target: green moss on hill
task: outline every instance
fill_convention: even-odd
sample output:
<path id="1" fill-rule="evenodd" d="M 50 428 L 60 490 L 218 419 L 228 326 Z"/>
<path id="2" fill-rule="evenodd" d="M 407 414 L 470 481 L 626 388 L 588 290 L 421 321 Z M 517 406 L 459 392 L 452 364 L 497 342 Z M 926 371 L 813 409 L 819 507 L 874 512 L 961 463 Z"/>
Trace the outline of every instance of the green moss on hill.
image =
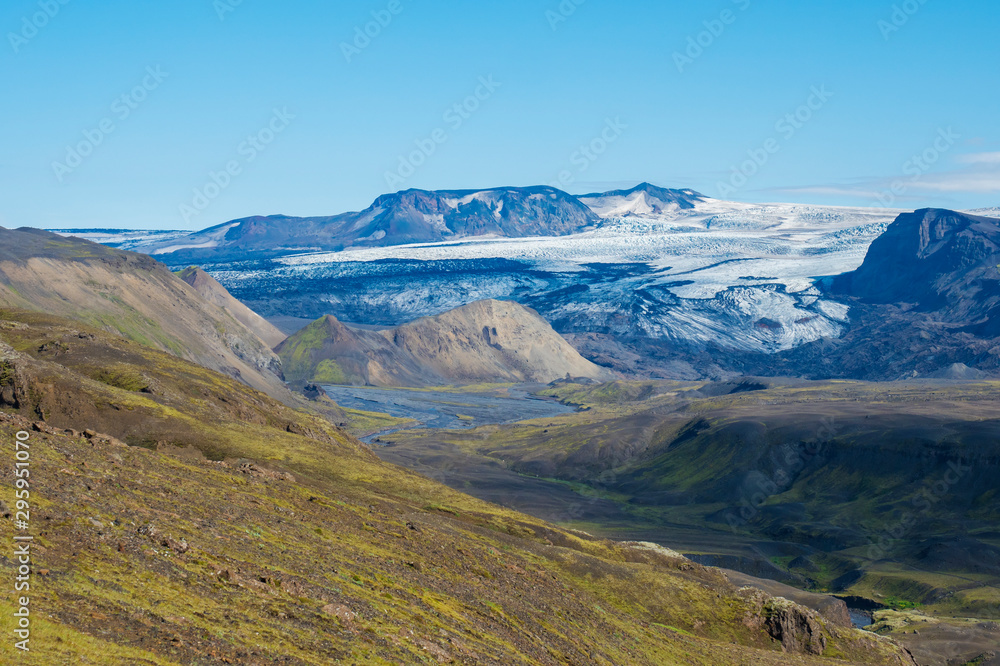
<path id="1" fill-rule="evenodd" d="M 540 520 L 478 500 L 378 460 L 370 451 L 323 419 L 288 408 L 238 382 L 164 353 L 57 318 L 4 312 L 28 326 L 0 333 L 0 339 L 24 353 L 11 356 L 31 402 L 16 411 L 0 404 L 0 440 L 11 441 L 16 430 L 30 430 L 38 550 L 32 603 L 37 610 L 38 663 L 109 664 L 281 663 L 306 664 L 470 663 L 586 664 L 758 664 L 765 666 L 826 663 L 805 655 L 784 654 L 758 621 L 761 609 L 714 572 L 691 562 L 564 530 Z M 829 644 L 850 663 L 903 663 L 899 649 L 854 631 L 826 628 Z M 137 375 L 150 379 L 157 389 L 151 393 L 133 392 Z M 10 634 L 13 615 L 0 613 L 0 632 Z M 99 382 L 87 374 L 106 366 L 113 371 Z M 104 432 L 82 439 L 67 429 Z M 41 349 L 49 341 L 60 343 L 57 353 Z M 31 425 L 41 411 L 47 422 Z"/>

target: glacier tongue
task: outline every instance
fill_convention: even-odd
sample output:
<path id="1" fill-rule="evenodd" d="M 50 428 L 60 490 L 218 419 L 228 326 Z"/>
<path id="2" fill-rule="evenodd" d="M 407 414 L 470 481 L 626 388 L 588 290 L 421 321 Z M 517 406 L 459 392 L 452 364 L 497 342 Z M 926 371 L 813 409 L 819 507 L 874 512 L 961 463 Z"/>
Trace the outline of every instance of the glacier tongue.
<path id="1" fill-rule="evenodd" d="M 776 352 L 842 333 L 848 317 L 847 307 L 826 297 L 815 287 L 816 279 L 853 270 L 862 263 L 870 243 L 881 234 L 900 211 L 789 204 L 747 204 L 710 199 L 690 190 L 668 190 L 644 184 L 631 190 L 579 197 L 602 219 L 597 228 L 573 235 L 517 238 L 479 236 L 429 243 L 286 255 L 267 261 L 245 260 L 205 266 L 235 295 L 265 315 L 292 315 L 315 318 L 328 313 L 350 322 L 395 325 L 487 298 L 512 299 L 538 310 L 562 333 L 599 333 L 714 345 L 747 352 Z M 228 224 L 187 237 L 181 232 L 66 231 L 141 252 L 149 245 L 174 249 L 195 242 L 214 244 L 229 228 Z M 475 201 L 488 202 L 499 215 L 502 198 L 490 190 L 444 201 L 452 207 Z M 442 215 L 425 216 L 427 225 L 441 227 Z M 997 209 L 984 209 L 977 214 L 998 216 Z"/>
<path id="2" fill-rule="evenodd" d="M 562 332 L 594 332 L 711 344 L 743 351 L 776 352 L 842 333 L 847 317 L 847 306 L 825 298 L 815 286 L 816 279 L 853 270 L 861 264 L 869 245 L 897 215 L 897 211 L 787 204 L 755 205 L 701 198 L 690 208 L 657 204 L 655 214 L 646 194 L 634 199 L 636 214 L 616 216 L 620 201 L 612 200 L 600 228 L 575 235 L 526 238 L 466 238 L 453 241 L 284 256 L 264 270 L 219 265 L 214 273 L 227 287 L 268 314 L 293 314 L 310 317 L 330 313 L 350 321 L 390 325 L 441 312 L 483 298 L 509 298 L 536 309 Z"/>

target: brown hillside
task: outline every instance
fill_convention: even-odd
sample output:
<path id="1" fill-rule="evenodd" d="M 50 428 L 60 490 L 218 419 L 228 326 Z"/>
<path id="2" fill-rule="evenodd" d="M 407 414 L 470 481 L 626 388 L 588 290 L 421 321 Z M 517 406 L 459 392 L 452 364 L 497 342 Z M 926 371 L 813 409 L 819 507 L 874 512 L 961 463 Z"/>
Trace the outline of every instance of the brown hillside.
<path id="1" fill-rule="evenodd" d="M 304 404 L 302 398 L 289 391 L 283 381 L 280 360 L 267 343 L 237 317 L 251 318 L 237 307 L 221 286 L 207 288 L 203 280 L 201 289 L 213 297 L 208 301 L 197 289 L 170 272 L 166 266 L 145 255 L 117 250 L 74 237 L 63 237 L 37 229 L 8 230 L 0 227 L 0 307 L 14 307 L 67 317 L 171 354 L 237 379 L 289 404 Z M 332 403 L 324 407 L 327 411 L 340 412 Z M 265 327 L 254 327 L 271 336 Z"/>
<path id="2" fill-rule="evenodd" d="M 549 382 L 569 376 L 589 378 L 600 381 L 612 379 L 613 374 L 583 358 L 537 313 L 514 302 L 487 300 L 470 304 L 434 317 L 423 318 L 390 330 L 370 331 L 350 328 L 328 315 L 292 336 L 277 348 L 289 380 L 314 380 L 320 382 L 382 386 L 418 386 L 491 382 Z"/>
<path id="3" fill-rule="evenodd" d="M 191 286 L 207 301 L 224 309 L 266 343 L 269 348 L 273 349 L 286 339 L 287 335 L 282 332 L 265 319 L 232 296 L 217 280 L 198 267 L 190 267 L 179 273 L 178 277 Z"/>

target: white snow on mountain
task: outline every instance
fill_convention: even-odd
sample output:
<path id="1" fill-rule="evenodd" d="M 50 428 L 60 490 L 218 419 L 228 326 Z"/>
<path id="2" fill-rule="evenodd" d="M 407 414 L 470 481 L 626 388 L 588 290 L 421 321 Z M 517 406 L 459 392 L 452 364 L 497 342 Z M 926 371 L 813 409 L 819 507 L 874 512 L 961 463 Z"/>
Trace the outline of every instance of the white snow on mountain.
<path id="1" fill-rule="evenodd" d="M 682 210 L 691 208 L 694 203 L 708 203 L 707 198 L 692 190 L 674 190 L 656 187 L 647 183 L 643 183 L 633 189 L 583 195 L 577 198 L 602 218 L 641 217 L 669 217 L 677 214 Z"/>
<path id="2" fill-rule="evenodd" d="M 862 264 L 869 245 L 895 218 L 900 211 L 790 204 L 750 205 L 708 199 L 691 209 L 663 208 L 655 214 L 608 216 L 599 229 L 571 236 L 523 238 L 468 238 L 455 241 L 288 256 L 278 260 L 282 280 L 315 279 L 345 270 L 346 264 L 363 266 L 386 260 L 449 261 L 515 260 L 528 263 L 538 272 L 559 275 L 571 283 L 569 275 L 592 270 L 594 265 L 646 264 L 642 274 L 590 283 L 586 292 L 548 302 L 546 292 L 559 292 L 551 284 L 534 282 L 525 276 L 493 276 L 488 282 L 464 275 L 439 284 L 424 276 L 389 294 L 374 288 L 364 296 L 366 306 L 418 316 L 480 298 L 503 298 L 518 293 L 548 304 L 543 314 L 551 320 L 590 321 L 602 329 L 661 338 L 714 343 L 750 351 L 778 351 L 842 332 L 848 309 L 842 304 L 822 298 L 814 280 L 852 270 Z"/>
<path id="3" fill-rule="evenodd" d="M 983 208 L 966 211 L 964 211 L 970 214 L 979 216 L 988 217 L 1000 218 L 1000 206 L 996 207 Z"/>
<path id="4" fill-rule="evenodd" d="M 816 287 L 817 279 L 853 270 L 863 262 L 867 248 L 902 211 L 792 204 L 748 204 L 709 199 L 690 190 L 666 190 L 644 184 L 632 190 L 579 197 L 603 219 L 597 228 L 576 235 L 523 238 L 470 237 L 440 242 L 328 252 L 288 251 L 268 268 L 219 265 L 212 272 L 227 286 L 253 298 L 268 298 L 285 284 L 315 295 L 312 307 L 359 322 L 380 318 L 396 323 L 441 312 L 482 298 L 511 298 L 534 308 L 565 331 L 589 331 L 719 345 L 740 350 L 774 352 L 842 333 L 849 314 L 846 306 L 827 297 Z M 229 224 L 196 233 L 88 232 L 91 239 L 158 255 L 185 248 L 214 247 L 233 225 Z M 484 190 L 447 201 L 449 207 L 481 200 L 499 213 L 498 193 Z M 435 226 L 444 225 L 437 215 L 426 219 Z"/>
<path id="5" fill-rule="evenodd" d="M 810 286 L 814 277 L 838 274 L 858 267 L 864 258 L 868 246 L 899 213 L 877 209 L 841 208 L 784 204 L 760 206 L 710 200 L 691 211 L 678 211 L 658 217 L 627 217 L 607 219 L 600 229 L 575 235 L 510 239 L 478 237 L 438 243 L 359 249 L 284 257 L 277 262 L 290 267 L 308 267 L 329 263 L 378 261 L 388 259 L 439 260 L 500 258 L 533 261 L 552 269 L 565 270 L 573 264 L 600 263 L 649 263 L 659 271 L 660 281 L 666 283 L 682 278 L 698 285 L 696 294 L 690 286 L 673 288 L 684 298 L 710 298 L 727 286 L 759 283 L 784 284 L 791 291 L 802 291 Z"/>
<path id="6" fill-rule="evenodd" d="M 51 229 L 51 231 L 60 235 L 77 237 L 94 242 L 126 250 L 133 250 L 140 247 L 144 248 L 155 243 L 167 243 L 185 238 L 191 233 L 186 231 L 180 231 L 105 229 Z"/>

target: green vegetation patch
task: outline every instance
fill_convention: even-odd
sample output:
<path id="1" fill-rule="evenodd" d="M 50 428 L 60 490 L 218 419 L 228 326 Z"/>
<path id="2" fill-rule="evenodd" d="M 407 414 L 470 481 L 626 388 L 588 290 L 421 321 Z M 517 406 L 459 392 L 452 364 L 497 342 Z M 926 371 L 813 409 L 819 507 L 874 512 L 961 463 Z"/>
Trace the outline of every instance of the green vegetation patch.
<path id="1" fill-rule="evenodd" d="M 319 383 L 344 385 L 349 383 L 348 376 L 334 360 L 326 359 L 319 362 L 313 374 L 313 381 Z"/>
<path id="2" fill-rule="evenodd" d="M 97 368 L 86 374 L 93 379 L 109 386 L 132 392 L 147 392 L 150 388 L 150 380 L 133 367 L 121 365 Z"/>

